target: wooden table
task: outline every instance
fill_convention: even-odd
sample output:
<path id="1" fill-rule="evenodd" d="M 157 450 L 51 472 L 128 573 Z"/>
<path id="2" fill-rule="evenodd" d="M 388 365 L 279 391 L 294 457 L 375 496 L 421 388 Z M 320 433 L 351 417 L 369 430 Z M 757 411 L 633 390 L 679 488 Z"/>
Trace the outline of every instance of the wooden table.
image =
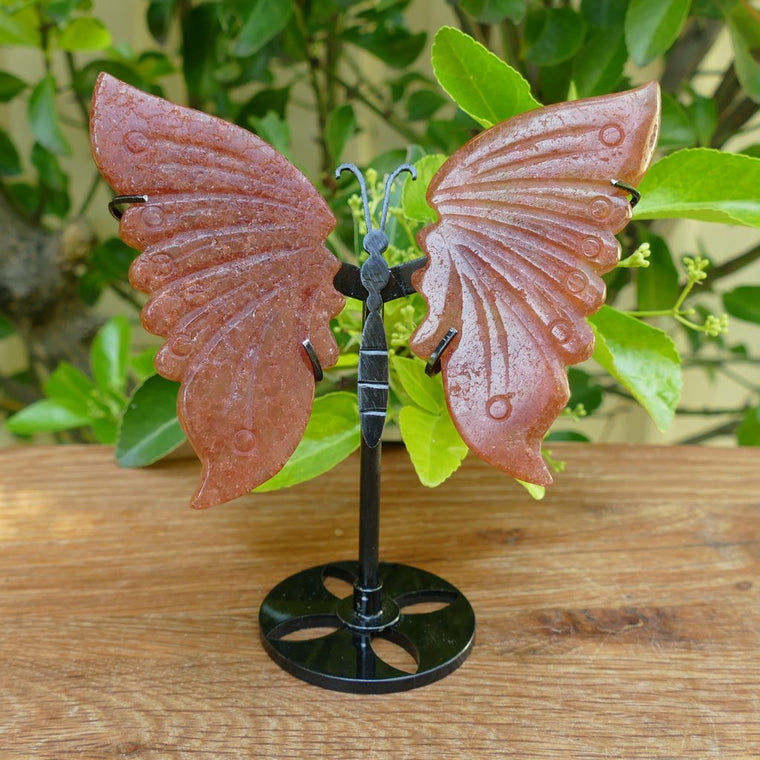
<path id="1" fill-rule="evenodd" d="M 319 563 L 356 557 L 356 458 L 316 482 L 197 513 L 185 507 L 199 470 L 193 461 L 173 461 L 140 471 L 120 470 L 105 447 L 8 448 L 0 450 L 0 759 L 7 760 L 90 758 L 166 759 L 194 758 L 407 758 L 411 760 L 480 758 L 759 758 L 760 750 L 760 450 L 557 445 L 553 451 L 568 463 L 546 500 L 537 504 L 506 477 L 473 458 L 443 487 L 429 491 L 417 483 L 403 449 L 385 446 L 381 559 L 420 566 L 449 580 L 467 594 L 479 619 L 474 653 L 457 672 L 430 686 L 397 695 L 359 696 L 326 691 L 293 679 L 270 660 L 259 642 L 256 611 L 267 590 L 288 575 Z"/>

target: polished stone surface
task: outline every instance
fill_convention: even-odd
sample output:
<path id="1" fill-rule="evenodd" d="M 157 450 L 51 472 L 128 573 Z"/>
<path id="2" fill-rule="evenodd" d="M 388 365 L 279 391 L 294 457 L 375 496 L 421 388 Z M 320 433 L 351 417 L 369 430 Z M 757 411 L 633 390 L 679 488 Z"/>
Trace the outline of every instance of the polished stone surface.
<path id="1" fill-rule="evenodd" d="M 656 142 L 659 123 L 659 91 L 656 82 L 627 92 L 555 105 L 518 115 L 482 133 L 456 152 L 432 179 L 427 198 L 440 220 L 422 231 L 418 239 L 430 258 L 426 268 L 416 273 L 412 281 L 428 302 L 428 315 L 412 338 L 411 349 L 426 361 L 450 327 L 459 332 L 442 356 L 442 370 L 449 411 L 468 448 L 491 464 L 523 480 L 547 486 L 552 480 L 540 454 L 542 438 L 570 398 L 565 367 L 589 358 L 593 350 L 593 335 L 584 318 L 602 306 L 606 292 L 601 275 L 616 267 L 620 248 L 615 236 L 631 217 L 627 192 L 610 184 L 612 179 L 636 186 L 648 167 Z"/>

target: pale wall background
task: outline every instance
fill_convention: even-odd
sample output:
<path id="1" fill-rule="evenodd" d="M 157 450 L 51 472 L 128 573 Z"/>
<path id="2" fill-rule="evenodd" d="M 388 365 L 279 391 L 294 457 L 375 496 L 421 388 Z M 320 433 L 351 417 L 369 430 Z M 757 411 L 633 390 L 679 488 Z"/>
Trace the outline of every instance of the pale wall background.
<path id="1" fill-rule="evenodd" d="M 702 245 L 718 264 L 755 245 L 760 238 L 757 230 L 704 223 L 662 221 L 660 233 L 667 230 L 667 237 L 676 256 L 698 252 Z M 641 409 L 632 408 L 607 420 L 584 420 L 582 429 L 596 439 L 612 441 L 676 442 L 711 426 L 711 420 L 703 418 L 679 419 L 667 434 L 660 434 Z M 145 3 L 140 0 L 94 0 L 94 13 L 105 20 L 118 43 L 127 42 L 139 50 L 153 46 L 144 21 Z M 396 133 L 370 118 L 358 103 L 355 111 L 363 131 L 349 144 L 345 157 L 361 166 L 383 150 L 404 146 Z M 683 406 L 700 407 L 709 404 L 734 405 L 741 387 L 725 379 L 711 385 L 700 371 L 686 372 Z M 292 106 L 287 116 L 293 132 L 294 153 L 301 166 L 315 171 L 316 157 L 312 147 L 316 126 L 308 110 Z M 439 0 L 414 0 L 407 16 L 412 30 L 428 30 L 429 38 L 443 24 L 456 25 L 456 19 L 448 4 Z M 75 208 L 89 184 L 93 170 L 85 137 L 78 131 L 68 130 L 75 157 L 64 160 L 72 175 Z M 30 81 L 42 73 L 41 63 L 35 51 L 0 48 L 0 66 Z M 0 109 L 0 123 L 15 135 L 19 135 L 26 125 L 25 103 L 14 103 Z M 101 211 L 92 218 L 96 231 L 103 236 L 115 234 L 115 224 L 107 212 L 108 189 L 101 188 L 96 204 Z M 0 341 L 0 364 L 6 371 L 23 365 L 23 352 L 14 338 Z M 730 51 L 730 43 L 726 35 L 717 41 L 706 67 L 708 71 L 719 72 Z M 757 330 L 733 321 L 731 340 L 757 341 Z M 760 279 L 760 261 L 751 273 L 745 272 L 725 282 L 726 287 Z M 706 74 L 696 84 L 703 94 L 710 95 L 715 85 L 718 74 Z M 98 308 L 105 314 L 122 311 L 122 304 L 116 298 L 103 298 Z M 369 74 L 382 75 L 382 64 L 368 55 L 359 60 Z M 182 83 L 178 75 L 169 82 L 168 96 L 183 100 Z M 645 71 L 630 71 L 634 81 L 645 81 L 657 76 L 657 66 L 653 65 Z M 429 72 L 429 39 L 427 51 L 421 56 L 419 66 Z M 743 136 L 748 144 L 760 141 L 760 135 L 756 130 Z M 305 87 L 295 100 L 310 101 L 310 94 Z M 0 430 L 0 444 L 11 442 L 11 438 Z M 620 405 L 613 399 L 608 410 Z M 176 40 L 169 43 L 170 49 L 178 47 Z M 718 302 L 712 306 L 717 313 L 721 310 Z M 147 343 L 153 337 L 145 335 L 141 338 Z"/>

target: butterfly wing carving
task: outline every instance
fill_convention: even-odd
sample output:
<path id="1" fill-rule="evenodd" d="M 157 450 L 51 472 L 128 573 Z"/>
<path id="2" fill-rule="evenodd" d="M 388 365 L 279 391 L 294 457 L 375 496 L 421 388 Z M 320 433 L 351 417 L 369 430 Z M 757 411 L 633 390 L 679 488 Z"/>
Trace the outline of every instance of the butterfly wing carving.
<path id="1" fill-rule="evenodd" d="M 119 195 L 145 194 L 147 201 L 127 208 L 120 222 L 120 235 L 127 244 L 142 251 L 129 272 L 132 285 L 151 296 L 140 315 L 145 329 L 167 339 L 154 360 L 159 374 L 182 383 L 177 406 L 180 421 L 203 466 L 201 484 L 192 501 L 194 507 L 212 506 L 248 492 L 281 469 L 301 439 L 311 411 L 314 392 L 313 368 L 302 342 L 309 339 L 324 367 L 337 361 L 338 350 L 328 324 L 345 300 L 332 286 L 339 263 L 324 245 L 336 222 L 332 212 L 309 181 L 281 155 L 252 133 L 216 118 L 144 93 L 102 73 L 94 91 L 91 118 L 91 139 L 96 165 Z"/>
<path id="2" fill-rule="evenodd" d="M 546 485 L 552 480 L 539 451 L 543 437 L 570 397 L 564 367 L 587 359 L 593 351 L 593 334 L 583 318 L 601 308 L 606 292 L 601 275 L 616 266 L 620 247 L 615 237 L 632 215 L 625 191 L 611 183 L 611 179 L 636 186 L 648 167 L 656 142 L 659 123 L 659 90 L 656 82 L 627 92 L 561 104 L 521 114 L 480 134 L 452 156 L 433 178 L 426 198 L 439 214 L 439 221 L 421 231 L 419 240 L 429 259 L 425 269 L 415 274 L 414 285 L 427 301 L 428 315 L 411 339 L 411 350 L 426 360 L 450 327 L 459 332 L 443 354 L 441 363 L 449 411 L 466 444 L 481 458 L 521 480 Z"/>

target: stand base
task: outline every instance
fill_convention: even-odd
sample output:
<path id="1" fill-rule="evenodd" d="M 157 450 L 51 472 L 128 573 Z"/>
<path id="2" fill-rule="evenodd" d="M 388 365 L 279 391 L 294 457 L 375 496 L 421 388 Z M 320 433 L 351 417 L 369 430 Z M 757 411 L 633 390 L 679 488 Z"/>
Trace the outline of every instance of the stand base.
<path id="1" fill-rule="evenodd" d="M 475 618 L 471 605 L 455 587 L 433 574 L 401 564 L 380 563 L 379 570 L 383 601 L 381 613 L 370 621 L 357 620 L 353 613 L 353 596 L 339 599 L 324 586 L 326 578 L 336 578 L 354 585 L 357 578 L 358 562 L 340 562 L 316 567 L 297 573 L 276 586 L 262 602 L 259 618 L 263 640 L 269 655 L 284 669 L 305 681 L 333 690 L 355 693 L 388 693 L 407 690 L 429 684 L 451 673 L 467 658 L 474 640 Z M 372 643 L 375 638 L 386 639 L 404 648 L 417 662 L 416 672 L 404 672 L 384 662 L 373 650 Z M 330 632 L 315 631 L 315 639 L 291 638 L 296 632 L 332 628 Z M 437 602 L 435 611 L 415 613 L 413 606 Z"/>

